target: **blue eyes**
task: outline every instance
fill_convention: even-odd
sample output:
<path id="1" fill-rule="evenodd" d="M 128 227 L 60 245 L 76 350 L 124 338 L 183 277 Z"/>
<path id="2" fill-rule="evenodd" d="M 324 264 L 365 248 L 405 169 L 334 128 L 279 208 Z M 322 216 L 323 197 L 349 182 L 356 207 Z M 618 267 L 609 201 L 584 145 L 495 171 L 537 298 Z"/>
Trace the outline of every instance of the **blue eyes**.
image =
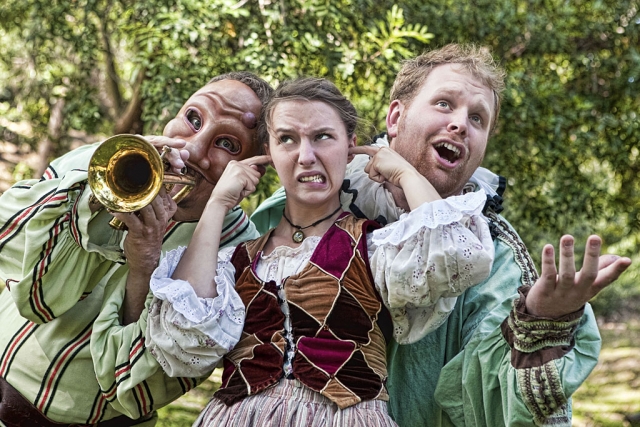
<path id="1" fill-rule="evenodd" d="M 483 124 L 483 118 L 479 115 L 475 114 L 468 117 L 475 122 L 479 124 Z M 446 101 L 436 101 L 435 105 L 440 107 L 450 109 L 452 108 L 448 102 Z"/>

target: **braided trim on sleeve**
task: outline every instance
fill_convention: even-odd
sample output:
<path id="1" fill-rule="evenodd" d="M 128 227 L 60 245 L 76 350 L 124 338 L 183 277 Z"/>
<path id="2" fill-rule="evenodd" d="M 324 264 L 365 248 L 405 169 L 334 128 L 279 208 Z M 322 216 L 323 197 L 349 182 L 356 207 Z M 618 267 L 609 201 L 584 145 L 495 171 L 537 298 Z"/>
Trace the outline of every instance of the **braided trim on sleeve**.
<path id="1" fill-rule="evenodd" d="M 508 317 L 504 320 L 501 326 L 503 336 L 511 348 L 511 362 L 513 367 L 517 369 L 539 367 L 550 361 L 561 358 L 571 350 L 575 344 L 574 336 L 584 312 L 584 308 L 557 319 L 540 318 L 526 313 L 525 300 L 531 287 L 524 286 L 518 289 L 520 297 L 514 301 L 512 310 Z"/>
<path id="2" fill-rule="evenodd" d="M 522 273 L 521 284 L 527 286 L 532 286 L 539 277 L 536 270 L 534 262 L 529 253 L 525 245 L 512 227 L 500 216 L 490 210 L 485 214 L 489 220 L 491 234 L 493 239 L 498 239 L 510 247 L 513 251 L 514 260 L 519 266 Z"/>
<path id="3" fill-rule="evenodd" d="M 525 404 L 533 416 L 534 420 L 536 426 L 556 426 L 571 427 L 571 406 L 569 401 L 565 395 L 563 390 L 559 373 L 555 363 L 552 361 L 541 366 L 532 368 L 517 369 L 517 375 L 518 385 Z"/>
<path id="4" fill-rule="evenodd" d="M 520 352 L 531 353 L 547 347 L 562 346 L 572 346 L 574 334 L 578 327 L 585 308 L 558 319 L 539 318 L 526 313 L 525 304 L 525 300 L 530 288 L 528 287 L 521 287 L 518 291 L 521 297 L 514 302 L 514 306 L 508 318 L 508 325 L 514 336 L 513 343 L 513 348 Z"/>

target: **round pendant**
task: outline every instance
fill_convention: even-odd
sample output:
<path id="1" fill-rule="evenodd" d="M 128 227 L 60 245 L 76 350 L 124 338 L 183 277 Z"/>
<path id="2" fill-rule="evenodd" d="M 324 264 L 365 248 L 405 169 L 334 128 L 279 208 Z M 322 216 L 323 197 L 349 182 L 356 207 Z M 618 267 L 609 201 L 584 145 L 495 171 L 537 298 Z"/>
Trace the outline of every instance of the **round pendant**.
<path id="1" fill-rule="evenodd" d="M 304 235 L 302 231 L 298 230 L 294 232 L 292 236 L 292 240 L 296 243 L 301 243 L 304 239 Z"/>

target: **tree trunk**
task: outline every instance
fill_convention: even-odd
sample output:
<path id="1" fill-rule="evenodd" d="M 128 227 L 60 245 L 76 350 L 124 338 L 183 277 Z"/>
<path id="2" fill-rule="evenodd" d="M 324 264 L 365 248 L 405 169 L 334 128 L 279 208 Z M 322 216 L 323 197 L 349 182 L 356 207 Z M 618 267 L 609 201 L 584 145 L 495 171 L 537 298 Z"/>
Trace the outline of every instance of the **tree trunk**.
<path id="1" fill-rule="evenodd" d="M 58 145 L 62 132 L 62 128 L 63 120 L 62 115 L 65 103 L 65 98 L 57 98 L 51 110 L 47 135 L 38 145 L 38 159 L 35 174 L 36 177 L 41 177 L 47 168 L 49 163 L 49 159 L 54 150 L 55 146 Z"/>
<path id="2" fill-rule="evenodd" d="M 114 134 L 128 133 L 137 134 L 141 134 L 143 131 L 143 123 L 141 118 L 142 114 L 142 87 L 146 74 L 146 69 L 144 68 L 138 71 L 138 75 L 134 84 L 134 89 L 132 97 L 128 104 L 126 109 L 117 120 L 114 129 Z"/>

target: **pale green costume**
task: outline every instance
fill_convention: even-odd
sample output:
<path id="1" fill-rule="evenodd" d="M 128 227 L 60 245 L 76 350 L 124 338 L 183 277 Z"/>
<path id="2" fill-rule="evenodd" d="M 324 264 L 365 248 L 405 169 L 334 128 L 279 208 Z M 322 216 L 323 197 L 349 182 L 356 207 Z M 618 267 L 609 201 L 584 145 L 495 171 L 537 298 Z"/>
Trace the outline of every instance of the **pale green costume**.
<path id="1" fill-rule="evenodd" d="M 194 378 L 168 378 L 145 346 L 146 308 L 137 322 L 121 327 L 119 312 L 122 307 L 128 268 L 120 250 L 122 234 L 111 229 L 107 224 L 110 217 L 106 211 L 92 215 L 89 208 L 90 191 L 87 182 L 86 167 L 96 145 L 79 148 L 54 161 L 41 180 L 21 181 L 0 196 L 0 278 L 7 286 L 0 296 L 0 375 L 51 420 L 68 423 L 89 424 L 123 415 L 137 419 L 172 401 L 196 385 L 199 380 Z M 222 245 L 234 245 L 257 236 L 255 229 L 241 209 L 235 208 L 225 218 Z M 188 244 L 197 223 L 169 222 L 163 245 L 163 252 Z M 154 425 L 154 419 L 139 425 Z"/>
<path id="2" fill-rule="evenodd" d="M 559 320 L 536 319 L 524 314 L 524 296 L 537 278 L 535 267 L 522 241 L 506 220 L 493 211 L 501 183 L 499 177 L 480 167 L 464 191 L 486 191 L 488 198 L 486 213 L 494 234 L 495 258 L 491 274 L 486 281 L 468 289 L 459 297 L 453 312 L 442 326 L 415 344 L 402 345 L 392 342 L 388 347 L 388 389 L 390 396 L 389 411 L 401 427 L 446 426 L 531 426 L 536 425 L 571 426 L 571 396 L 596 365 L 600 347 L 600 337 L 593 313 L 589 305 L 582 310 Z M 381 185 L 369 180 L 362 170 L 369 157 L 360 155 L 349 165 L 346 178 L 349 182 L 350 191 L 342 197 L 342 206 L 373 219 L 396 221 L 402 211 L 394 206 L 392 196 Z M 259 207 L 251 218 L 261 232 L 280 221 L 285 195 L 281 189 Z M 376 141 L 376 145 L 389 145 L 383 136 Z"/>

